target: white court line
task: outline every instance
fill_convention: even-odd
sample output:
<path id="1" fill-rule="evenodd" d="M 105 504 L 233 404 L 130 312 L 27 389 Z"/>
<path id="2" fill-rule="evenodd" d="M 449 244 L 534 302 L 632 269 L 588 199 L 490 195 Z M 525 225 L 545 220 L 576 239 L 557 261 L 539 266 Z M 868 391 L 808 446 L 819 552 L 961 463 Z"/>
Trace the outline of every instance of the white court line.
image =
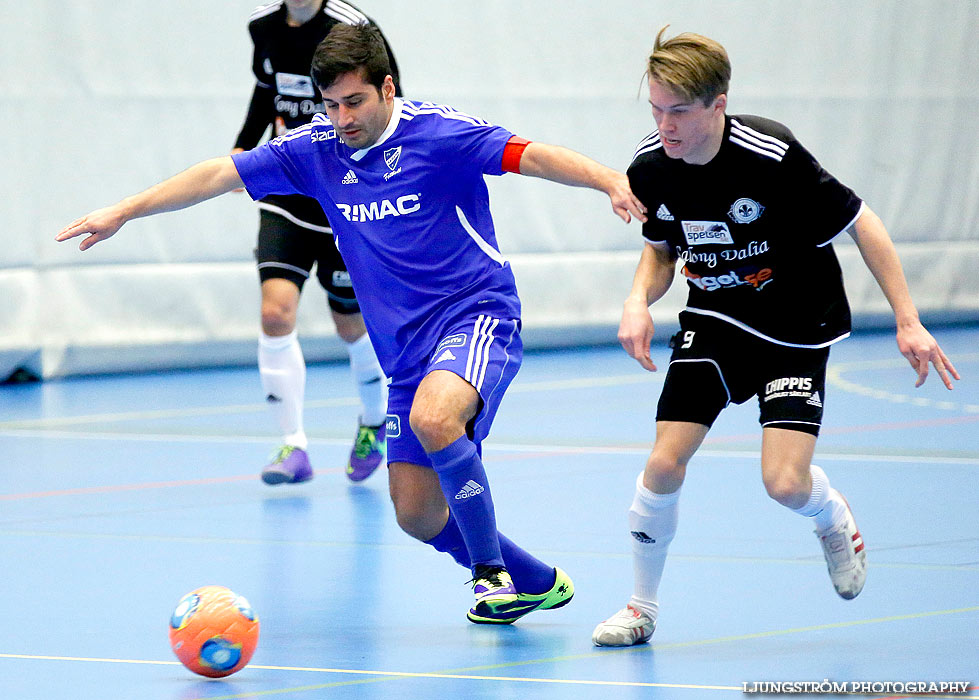
<path id="1" fill-rule="evenodd" d="M 267 443 L 271 438 L 267 436 L 163 434 L 144 433 L 80 432 L 34 429 L 0 430 L 0 437 L 10 437 L 30 439 L 54 439 L 146 442 L 235 443 Z M 560 455 L 607 455 L 648 456 L 651 445 L 633 447 L 490 443 L 483 443 L 484 450 L 492 452 L 549 454 Z M 843 453 L 828 453 L 819 452 L 815 459 L 827 461 L 853 461 L 922 464 L 979 465 L 979 457 L 948 457 L 944 456 Z M 760 452 L 756 450 L 722 450 L 702 449 L 697 452 L 696 457 L 731 459 L 760 459 Z M 321 438 L 309 437 L 310 444 L 349 447 L 349 438 Z"/>
<path id="2" fill-rule="evenodd" d="M 595 651 L 587 653 L 529 660 L 438 672 L 406 672 L 375 670 L 251 665 L 251 669 L 264 670 L 361 675 L 382 678 L 424 678 L 528 683 L 533 684 L 584 685 L 614 687 L 650 687 L 679 689 L 743 691 L 741 686 L 686 684 L 507 676 L 477 675 L 474 672 L 561 662 L 597 660 L 613 655 L 662 652 L 669 650 L 738 643 L 840 629 L 979 612 L 979 605 L 960 608 L 920 612 L 846 621 L 697 640 L 669 643 L 653 643 L 636 647 Z M 0 659 L 65 661 L 121 664 L 177 665 L 174 661 L 30 655 L 24 654 L 0 653 Z M 279 689 L 224 697 L 228 698 L 249 697 L 253 695 L 270 695 L 316 689 L 320 687 L 305 686 L 300 688 Z"/>
<path id="3" fill-rule="evenodd" d="M 257 413 L 268 410 L 266 403 L 256 403 L 177 409 L 167 409 L 136 411 L 124 411 L 98 414 L 5 421 L 0 422 L 0 431 L 14 430 L 27 428 L 60 427 L 98 423 L 167 419 L 174 418 Z M 507 393 L 523 393 L 541 391 L 603 387 L 656 382 L 662 382 L 662 376 L 642 374 L 598 377 L 588 377 L 572 379 L 531 382 L 511 386 Z M 305 401 L 304 408 L 311 409 L 359 405 L 359 399 L 351 397 Z"/>
<path id="4" fill-rule="evenodd" d="M 6 421 L 0 421 L 0 431 L 28 428 L 53 427 L 139 420 L 148 420 L 215 415 L 256 413 L 268 410 L 265 403 L 140 411 L 129 411 L 73 416 Z M 891 368 L 905 366 L 906 362 L 902 357 L 837 363 L 831 363 L 827 371 L 827 381 L 847 391 L 875 397 L 951 410 L 963 410 L 967 412 L 979 412 L 979 405 L 967 404 L 962 408 L 953 402 L 924 399 L 913 399 L 908 396 L 879 390 L 841 378 L 844 372 L 858 370 Z M 508 393 L 521 393 L 603 387 L 624 386 L 633 384 L 662 383 L 666 373 L 635 372 L 629 374 L 516 383 L 508 389 Z M 352 397 L 305 401 L 304 408 L 311 409 L 358 405 L 359 401 Z M 979 359 L 979 352 L 953 358 L 959 362 Z"/>
<path id="5" fill-rule="evenodd" d="M 681 684 L 621 681 L 523 677 L 480 675 L 443 672 L 412 672 L 314 667 L 298 667 L 249 664 L 248 669 L 366 676 L 396 678 L 420 678 L 479 681 L 518 682 L 536 684 L 580 685 L 616 687 L 649 687 L 679 689 L 741 691 L 741 686 L 704 685 L 700 684 Z M 172 661 L 88 657 L 36 655 L 0 653 L 0 659 L 84 662 L 110 664 L 154 665 L 178 666 L 180 662 Z M 263 691 L 241 695 L 223 696 L 229 698 L 250 697 L 254 695 L 266 695 L 301 692 L 305 690 L 322 689 L 343 683 L 319 686 Z M 500 668 L 518 664 L 500 664 Z M 639 650 L 648 651 L 651 645 Z M 618 651 L 634 651 L 633 648 Z"/>
<path id="6" fill-rule="evenodd" d="M 979 405 L 970 403 L 959 403 L 948 400 L 938 400 L 925 397 L 918 397 L 902 392 L 894 392 L 881 389 L 844 378 L 843 373 L 880 369 L 888 369 L 906 367 L 910 369 L 908 362 L 903 358 L 864 360 L 831 364 L 827 369 L 827 383 L 850 393 L 894 403 L 903 403 L 946 411 L 970 413 L 979 413 Z M 979 353 L 969 353 L 952 358 L 953 365 L 979 359 Z M 942 382 L 933 366 L 929 374 L 929 381 Z"/>

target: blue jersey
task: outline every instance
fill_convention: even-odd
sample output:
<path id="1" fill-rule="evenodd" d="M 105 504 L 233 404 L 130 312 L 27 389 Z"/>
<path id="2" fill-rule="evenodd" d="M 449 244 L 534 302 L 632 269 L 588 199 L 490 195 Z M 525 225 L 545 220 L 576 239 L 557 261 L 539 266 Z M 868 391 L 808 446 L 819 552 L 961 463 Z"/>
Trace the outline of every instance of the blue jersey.
<path id="1" fill-rule="evenodd" d="M 444 327 L 466 310 L 517 319 L 521 308 L 510 265 L 498 250 L 484 175 L 501 175 L 503 151 L 511 132 L 443 105 L 395 99 L 391 120 L 375 145 L 356 151 L 341 143 L 327 117 L 315 114 L 312 122 L 255 149 L 232 157 L 250 196 L 256 200 L 271 194 L 303 194 L 318 200 L 331 221 L 339 249 L 348 268 L 369 334 L 383 369 L 390 377 L 427 359 L 434 350 Z"/>

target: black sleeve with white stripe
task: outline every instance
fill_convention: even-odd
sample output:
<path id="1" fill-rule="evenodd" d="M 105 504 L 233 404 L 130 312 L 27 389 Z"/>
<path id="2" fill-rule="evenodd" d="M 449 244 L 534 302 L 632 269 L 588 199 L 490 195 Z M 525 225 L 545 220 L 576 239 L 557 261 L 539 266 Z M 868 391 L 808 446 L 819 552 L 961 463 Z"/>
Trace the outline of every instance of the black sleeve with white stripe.
<path id="1" fill-rule="evenodd" d="M 862 201 L 853 191 L 824 169 L 811 153 L 795 140 L 791 145 L 783 163 L 789 169 L 798 185 L 792 192 L 798 197 L 798 206 L 804 214 L 805 228 L 814 246 L 825 246 L 851 225 L 861 211 Z"/>

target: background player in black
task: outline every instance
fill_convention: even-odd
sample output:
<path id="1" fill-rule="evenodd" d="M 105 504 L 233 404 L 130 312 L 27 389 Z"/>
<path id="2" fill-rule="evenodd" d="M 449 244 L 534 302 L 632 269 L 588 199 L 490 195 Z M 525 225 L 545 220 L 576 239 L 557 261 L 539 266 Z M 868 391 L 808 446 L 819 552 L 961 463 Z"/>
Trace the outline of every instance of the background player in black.
<path id="1" fill-rule="evenodd" d="M 302 422 L 306 367 L 296 332 L 296 317 L 301 291 L 315 263 L 318 279 L 325 290 L 338 334 L 346 345 L 361 402 L 360 423 L 347 467 L 347 476 L 354 481 L 366 479 L 384 458 L 384 422 L 387 398 L 386 382 L 367 334 L 346 268 L 335 244 L 330 225 L 318 202 L 300 195 L 266 197 L 259 203 L 260 223 L 256 253 L 262 293 L 259 366 L 263 389 L 281 427 L 284 443 L 261 474 L 267 484 L 294 483 L 308 480 L 313 474 L 306 451 L 307 439 Z M 252 69 L 257 81 L 247 114 L 232 153 L 252 149 L 270 130 L 275 137 L 309 122 L 314 114 L 323 111 L 322 100 L 309 75 L 314 49 L 335 24 L 374 23 L 355 6 L 342 0 L 280 0 L 256 8 L 250 17 L 249 30 L 254 46 Z M 390 48 L 385 41 L 397 86 L 399 74 Z"/>
<path id="2" fill-rule="evenodd" d="M 643 642 L 652 636 L 658 611 L 657 591 L 670 541 L 676 532 L 678 497 L 688 463 L 724 406 L 758 396 L 763 433 L 761 462 L 763 482 L 772 499 L 813 521 L 837 594 L 850 600 L 862 590 L 866 574 L 866 553 L 849 506 L 818 466 L 811 464 L 822 414 L 828 346 L 850 334 L 850 318 L 838 263 L 830 240 L 848 230 L 895 313 L 898 347 L 924 382 L 932 363 L 949 389 L 959 375 L 917 316 L 896 251 L 880 219 L 849 189 L 824 170 L 783 125 L 759 117 L 725 115 L 731 64 L 721 44 L 693 33 L 663 40 L 664 28 L 657 37 L 647 68 L 651 108 L 658 129 L 641 143 L 628 173 L 632 189 L 651 213 L 642 229 L 646 242 L 621 321 L 618 340 L 646 370 L 656 371 L 649 352 L 654 329 L 648 307 L 666 293 L 681 260 L 689 294 L 658 409 L 656 439 L 628 515 L 634 554 L 635 589 L 628 606 L 596 627 L 592 641 L 599 646 L 625 646 Z"/>

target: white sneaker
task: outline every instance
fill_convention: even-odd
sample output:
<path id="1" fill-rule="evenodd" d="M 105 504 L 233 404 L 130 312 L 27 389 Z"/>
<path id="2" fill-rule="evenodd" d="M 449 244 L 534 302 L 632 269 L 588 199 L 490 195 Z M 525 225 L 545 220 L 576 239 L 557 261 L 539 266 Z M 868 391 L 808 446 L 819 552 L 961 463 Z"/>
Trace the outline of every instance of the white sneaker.
<path id="1" fill-rule="evenodd" d="M 655 629 L 655 620 L 645 613 L 635 608 L 631 604 L 627 606 L 608 619 L 599 624 L 595 629 L 592 636 L 593 643 L 597 646 L 630 646 L 646 642 L 650 639 Z"/>
<path id="2" fill-rule="evenodd" d="M 819 538 L 832 582 L 837 593 L 844 599 L 853 599 L 860 593 L 865 583 L 867 570 L 866 555 L 863 540 L 857 527 L 851 510 L 845 498 L 834 489 L 834 494 L 841 498 L 846 508 L 843 520 L 838 525 L 822 532 L 817 529 L 816 534 Z"/>

